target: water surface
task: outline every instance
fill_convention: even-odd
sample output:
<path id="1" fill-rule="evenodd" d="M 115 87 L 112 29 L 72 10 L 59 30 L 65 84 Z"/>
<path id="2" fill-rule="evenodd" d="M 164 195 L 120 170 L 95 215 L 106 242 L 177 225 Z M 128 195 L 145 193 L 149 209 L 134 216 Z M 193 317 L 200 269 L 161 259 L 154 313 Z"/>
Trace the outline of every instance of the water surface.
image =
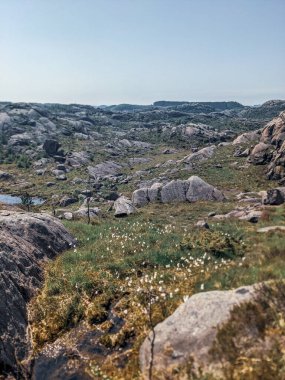
<path id="1" fill-rule="evenodd" d="M 10 205 L 14 205 L 21 204 L 22 202 L 20 197 L 7 194 L 0 194 L 0 203 L 2 203 Z M 44 200 L 41 198 L 37 197 L 33 197 L 32 199 L 33 201 L 33 205 L 40 205 L 44 203 Z"/>

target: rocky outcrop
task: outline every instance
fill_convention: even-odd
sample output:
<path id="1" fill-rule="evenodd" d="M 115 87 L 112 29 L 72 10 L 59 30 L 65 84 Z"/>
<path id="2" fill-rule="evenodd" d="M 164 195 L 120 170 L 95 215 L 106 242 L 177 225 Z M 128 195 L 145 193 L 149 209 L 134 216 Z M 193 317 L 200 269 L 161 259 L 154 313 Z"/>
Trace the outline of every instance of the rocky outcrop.
<path id="1" fill-rule="evenodd" d="M 208 147 L 203 148 L 198 151 L 191 154 L 185 157 L 182 161 L 182 162 L 187 163 L 198 162 L 206 160 L 212 157 L 215 151 L 216 147 L 217 146 L 213 145 Z"/>
<path id="2" fill-rule="evenodd" d="M 90 162 L 90 155 L 89 153 L 84 151 L 79 151 L 81 152 L 73 152 L 68 155 L 66 159 L 66 163 L 71 166 L 74 167 L 80 167 L 86 165 Z"/>
<path id="3" fill-rule="evenodd" d="M 214 219 L 219 220 L 231 219 L 233 218 L 241 220 L 250 222 L 251 223 L 257 223 L 261 217 L 263 213 L 263 212 L 259 207 L 253 206 L 248 206 L 246 207 L 238 207 L 228 213 L 214 216 Z"/>
<path id="4" fill-rule="evenodd" d="M 136 207 L 142 207 L 146 205 L 150 202 L 160 202 L 164 203 L 181 202 L 195 202 L 200 200 L 211 201 L 223 201 L 225 198 L 222 192 L 206 182 L 197 176 L 192 176 L 187 180 L 174 180 L 165 184 L 157 183 L 153 184 L 150 188 L 142 188 L 133 192 L 132 199 L 133 202 Z"/>
<path id="5" fill-rule="evenodd" d="M 261 131 L 259 130 L 255 131 L 253 131 L 241 134 L 232 142 L 233 145 L 246 144 L 254 142 L 256 142 L 260 139 Z"/>
<path id="6" fill-rule="evenodd" d="M 219 326 L 229 320 L 233 307 L 254 298 L 257 289 L 251 285 L 234 290 L 226 291 L 214 291 L 196 294 L 189 298 L 187 301 L 177 308 L 175 312 L 163 322 L 158 324 L 145 340 L 140 349 L 140 365 L 144 379 L 150 379 L 150 375 L 149 367 L 152 366 L 152 378 L 166 379 L 170 379 L 172 371 L 191 360 L 193 361 L 193 367 L 197 369 L 206 365 L 210 362 L 209 351 L 215 339 Z M 159 374 L 159 378 L 155 376 Z"/>
<path id="7" fill-rule="evenodd" d="M 73 239 L 58 220 L 47 215 L 41 214 L 28 213 L 8 211 L 1 211 L 0 216 L 0 310 L 1 315 L 0 324 L 0 372 L 4 374 L 12 374 L 20 376 L 21 372 L 19 364 L 26 356 L 29 349 L 29 344 L 27 330 L 27 324 L 28 324 L 26 307 L 28 302 L 40 286 L 43 278 L 43 270 L 42 265 L 45 260 L 53 258 L 60 252 L 67 248 L 73 243 Z"/>
<path id="8" fill-rule="evenodd" d="M 268 123 L 264 128 L 261 134 L 260 141 L 254 148 L 251 153 L 249 158 L 249 162 L 256 164 L 269 164 L 268 166 L 267 175 L 268 179 L 281 180 L 285 175 L 285 111 L 280 113 L 280 115 Z"/>
<path id="9" fill-rule="evenodd" d="M 270 144 L 266 144 L 266 143 L 261 142 L 256 145 L 255 146 L 251 152 L 250 156 L 248 161 L 256 165 L 261 165 L 268 164 L 272 158 L 273 152 L 272 146 Z"/>

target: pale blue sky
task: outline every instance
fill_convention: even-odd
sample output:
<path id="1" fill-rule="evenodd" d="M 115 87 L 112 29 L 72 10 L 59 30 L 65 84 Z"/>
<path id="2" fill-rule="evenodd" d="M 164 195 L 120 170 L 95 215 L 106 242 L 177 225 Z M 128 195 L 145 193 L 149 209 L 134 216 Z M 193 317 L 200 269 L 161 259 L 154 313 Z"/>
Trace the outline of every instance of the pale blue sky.
<path id="1" fill-rule="evenodd" d="M 98 104 L 130 103 L 149 104 L 157 100 L 182 100 L 197 101 L 236 100 L 246 104 L 257 104 L 269 99 L 285 98 L 285 0 L 0 0 L 0 100 Z"/>

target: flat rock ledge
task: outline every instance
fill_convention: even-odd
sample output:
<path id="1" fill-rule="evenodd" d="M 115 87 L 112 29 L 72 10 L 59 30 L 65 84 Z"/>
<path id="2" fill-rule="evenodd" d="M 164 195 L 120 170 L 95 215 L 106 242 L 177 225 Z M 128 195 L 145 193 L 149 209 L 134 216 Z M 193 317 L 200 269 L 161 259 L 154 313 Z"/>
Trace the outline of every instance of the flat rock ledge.
<path id="1" fill-rule="evenodd" d="M 18 364 L 26 358 L 29 351 L 27 304 L 41 284 L 43 279 L 43 262 L 54 257 L 60 252 L 74 244 L 73 238 L 58 220 L 46 214 L 29 213 L 10 211 L 0 211 L 0 218 L 0 334 L 0 373 L 6 376 L 13 376 L 17 378 L 25 377 L 24 369 Z"/>
<path id="2" fill-rule="evenodd" d="M 229 319 L 231 311 L 233 307 L 247 301 L 252 300 L 256 293 L 258 286 L 245 286 L 235 290 L 202 292 L 194 295 L 176 309 L 174 313 L 161 323 L 158 324 L 145 340 L 142 345 L 140 351 L 140 365 L 143 376 L 143 379 L 170 379 L 173 371 L 180 366 L 187 363 L 190 359 L 193 360 L 194 367 L 199 368 L 209 361 L 208 352 L 212 345 L 216 336 L 218 327 Z M 151 377 L 149 369 L 152 362 Z"/>

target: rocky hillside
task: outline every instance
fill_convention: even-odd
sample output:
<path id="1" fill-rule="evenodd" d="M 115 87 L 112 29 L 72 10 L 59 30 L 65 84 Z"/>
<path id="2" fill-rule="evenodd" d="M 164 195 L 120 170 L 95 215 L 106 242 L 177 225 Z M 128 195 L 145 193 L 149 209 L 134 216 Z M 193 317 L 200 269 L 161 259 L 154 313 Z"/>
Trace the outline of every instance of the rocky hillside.
<path id="1" fill-rule="evenodd" d="M 267 165 L 267 175 L 268 179 L 273 179 L 278 180 L 282 183 L 285 173 L 285 147 L 284 143 L 285 139 L 285 112 L 281 112 L 279 116 L 275 118 L 266 125 L 262 131 L 260 138 L 260 142 L 252 149 L 249 159 L 252 164 Z"/>
<path id="2" fill-rule="evenodd" d="M 284 150 L 285 106 L 283 101 L 271 101 L 257 107 L 246 107 L 234 102 L 174 102 L 160 101 L 148 106 L 126 105 L 94 107 L 81 105 L 0 103 L 0 232 L 1 237 L 0 304 L 2 312 L 0 350 L 0 378 L 55 379 L 151 379 L 249 379 L 278 380 L 284 380 L 284 279 L 285 223 Z M 8 200 L 17 203 L 17 207 L 1 204 Z"/>

